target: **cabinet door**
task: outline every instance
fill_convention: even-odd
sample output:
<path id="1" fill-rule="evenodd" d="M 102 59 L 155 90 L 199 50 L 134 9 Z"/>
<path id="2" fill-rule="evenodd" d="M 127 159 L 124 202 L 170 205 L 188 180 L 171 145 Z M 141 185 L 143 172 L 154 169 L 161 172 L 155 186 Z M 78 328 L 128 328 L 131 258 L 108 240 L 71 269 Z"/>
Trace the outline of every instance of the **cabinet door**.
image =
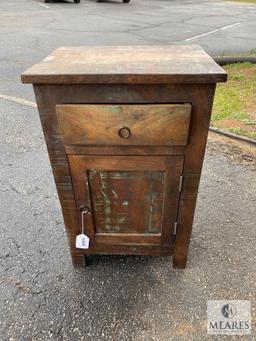
<path id="1" fill-rule="evenodd" d="M 168 246 L 172 243 L 174 227 L 178 209 L 180 176 L 182 172 L 183 162 L 183 156 L 91 156 L 69 155 L 69 162 L 80 224 L 82 217 L 81 210 L 86 208 L 90 213 L 84 215 L 85 232 L 91 239 L 91 245 L 101 244 L 118 245 L 136 244 L 141 245 L 157 245 Z"/>

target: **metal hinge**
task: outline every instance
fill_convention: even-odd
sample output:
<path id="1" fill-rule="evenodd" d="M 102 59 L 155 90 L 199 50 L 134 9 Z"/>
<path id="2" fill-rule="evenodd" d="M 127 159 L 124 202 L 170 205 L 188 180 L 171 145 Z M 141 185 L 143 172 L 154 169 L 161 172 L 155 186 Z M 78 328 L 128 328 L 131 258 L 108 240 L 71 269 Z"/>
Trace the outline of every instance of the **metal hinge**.
<path id="1" fill-rule="evenodd" d="M 178 222 L 176 221 L 174 225 L 173 238 L 175 239 L 177 232 Z"/>
<path id="2" fill-rule="evenodd" d="M 182 190 L 183 180 L 183 176 L 180 176 L 179 188 L 179 192 L 183 191 Z"/>

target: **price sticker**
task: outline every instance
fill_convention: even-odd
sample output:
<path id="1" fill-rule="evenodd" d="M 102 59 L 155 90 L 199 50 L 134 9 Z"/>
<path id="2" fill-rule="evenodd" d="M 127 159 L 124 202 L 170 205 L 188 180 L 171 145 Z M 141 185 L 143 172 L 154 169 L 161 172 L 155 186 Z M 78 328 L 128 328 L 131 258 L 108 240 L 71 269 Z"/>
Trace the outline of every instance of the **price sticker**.
<path id="1" fill-rule="evenodd" d="M 76 248 L 83 249 L 87 249 L 89 248 L 89 244 L 90 240 L 89 237 L 84 234 L 79 234 L 81 235 L 77 235 L 76 240 Z"/>

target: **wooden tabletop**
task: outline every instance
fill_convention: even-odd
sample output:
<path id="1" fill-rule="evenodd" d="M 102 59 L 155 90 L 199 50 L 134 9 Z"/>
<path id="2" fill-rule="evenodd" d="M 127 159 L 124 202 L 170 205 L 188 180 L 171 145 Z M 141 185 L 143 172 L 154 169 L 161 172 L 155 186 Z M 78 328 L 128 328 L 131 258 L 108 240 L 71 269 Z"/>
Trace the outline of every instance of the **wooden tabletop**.
<path id="1" fill-rule="evenodd" d="M 34 65 L 22 74 L 21 78 L 23 83 L 45 84 L 73 84 L 104 83 L 124 83 L 128 84 L 135 83 L 149 84 L 160 83 L 208 83 L 225 82 L 227 78 L 226 72 L 219 66 L 215 62 L 200 46 L 194 45 L 164 45 L 160 46 L 115 46 L 109 47 L 105 46 L 89 47 L 61 47 L 57 49 L 40 63 Z"/>

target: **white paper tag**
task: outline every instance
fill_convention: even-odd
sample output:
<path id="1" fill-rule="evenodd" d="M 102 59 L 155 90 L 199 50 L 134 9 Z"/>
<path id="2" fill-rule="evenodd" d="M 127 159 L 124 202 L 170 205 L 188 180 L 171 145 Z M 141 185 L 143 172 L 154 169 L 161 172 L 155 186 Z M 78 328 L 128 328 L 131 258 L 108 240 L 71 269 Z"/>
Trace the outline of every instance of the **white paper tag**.
<path id="1" fill-rule="evenodd" d="M 89 248 L 89 244 L 90 240 L 89 237 L 84 234 L 79 234 L 81 235 L 77 235 L 76 240 L 76 248 L 84 249 L 88 249 Z"/>

